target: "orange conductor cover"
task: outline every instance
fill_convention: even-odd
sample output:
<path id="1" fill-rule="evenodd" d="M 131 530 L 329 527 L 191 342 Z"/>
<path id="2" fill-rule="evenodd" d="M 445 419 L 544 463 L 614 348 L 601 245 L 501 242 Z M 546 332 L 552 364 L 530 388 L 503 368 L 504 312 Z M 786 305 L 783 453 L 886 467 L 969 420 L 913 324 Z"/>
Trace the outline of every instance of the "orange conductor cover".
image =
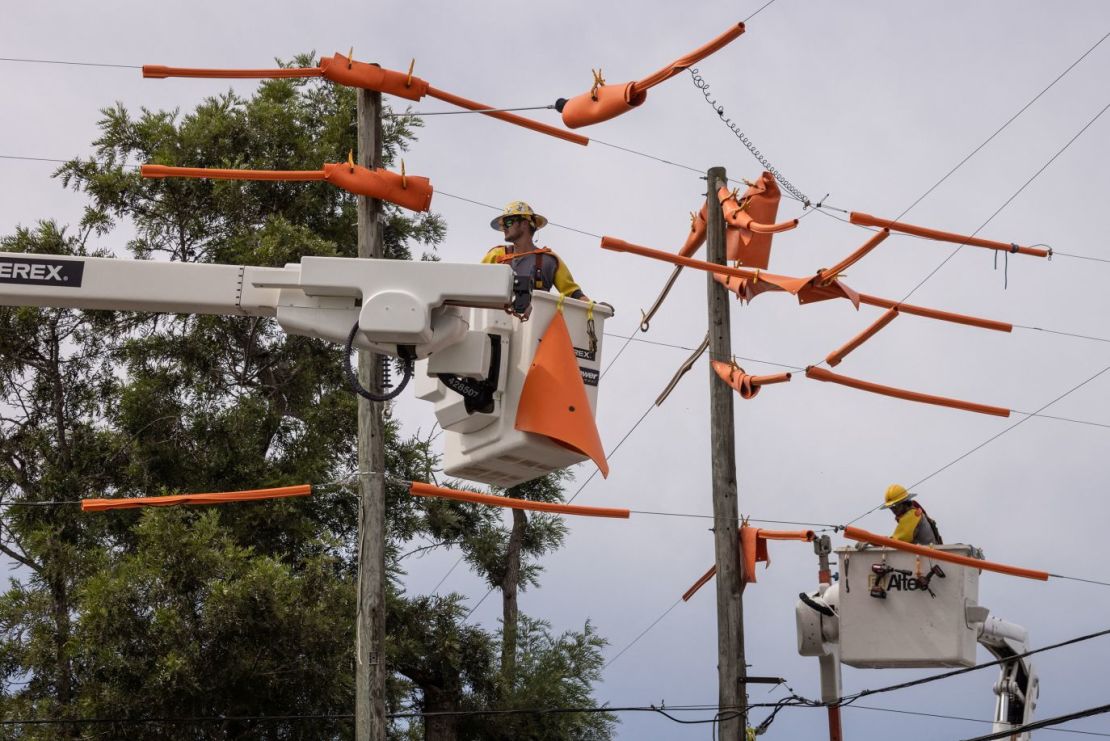
<path id="1" fill-rule="evenodd" d="M 323 76 L 331 81 L 345 86 L 363 88 L 415 101 L 419 101 L 428 91 L 429 85 L 426 81 L 402 72 L 385 69 L 377 65 L 352 60 L 346 55 L 336 53 L 332 58 L 320 58 L 319 65 Z"/>
<path id="2" fill-rule="evenodd" d="M 697 213 L 691 212 L 691 219 L 690 230 L 685 243 L 678 252 L 680 256 L 689 258 L 693 256 L 706 240 L 707 232 L 707 207 L 704 203 L 701 208 Z"/>
<path id="3" fill-rule="evenodd" d="M 756 583 L 756 562 L 770 563 L 766 540 L 796 540 L 811 542 L 817 537 L 812 530 L 798 531 L 776 531 L 754 528 L 744 525 L 739 529 L 741 557 L 743 564 L 744 583 Z M 683 601 L 687 601 L 715 575 L 717 569 L 715 564 L 704 574 L 682 596 Z"/>
<path id="4" fill-rule="evenodd" d="M 865 213 L 850 212 L 850 222 L 859 225 L 885 228 L 904 233 L 941 241 L 1043 257 L 1047 257 L 1052 253 L 1048 250 L 1022 246 L 937 230 L 876 217 Z"/>
<path id="5" fill-rule="evenodd" d="M 608 465 L 578 365 L 577 357 L 562 312 L 558 310 L 545 331 L 525 379 L 518 404 L 515 429 L 542 435 L 563 446 L 588 457 L 595 463 L 605 478 L 608 473 Z"/>
<path id="6" fill-rule="evenodd" d="M 676 75 L 720 49 L 744 33 L 744 23 L 737 23 L 726 32 L 696 50 L 638 81 L 611 85 L 599 85 L 589 92 L 574 97 L 566 102 L 562 110 L 563 123 L 569 128 L 577 128 L 606 121 L 624 113 L 642 104 L 646 99 L 646 90 Z"/>
<path id="7" fill-rule="evenodd" d="M 311 495 L 311 485 L 296 485 L 292 486 L 255 490 L 152 497 L 138 497 L 111 499 L 82 499 L 81 506 L 83 511 L 100 511 L 146 507 L 161 507 L 188 504 L 209 505 L 282 498 Z"/>
<path id="8" fill-rule="evenodd" d="M 425 496 L 438 497 L 474 503 L 518 509 L 552 513 L 626 519 L 630 517 L 630 510 L 619 508 L 607 508 L 557 503 L 538 502 L 534 501 L 451 489 L 413 481 L 410 487 L 410 493 L 415 496 Z"/>
<path id="9" fill-rule="evenodd" d="M 763 172 L 759 178 L 749 184 L 747 189 L 741 197 L 726 188 L 721 188 L 718 193 L 727 227 L 726 248 L 728 259 L 746 267 L 768 268 L 773 234 L 793 229 L 799 224 L 797 219 L 775 224 L 781 193 L 773 176 L 768 172 Z"/>
<path id="10" fill-rule="evenodd" d="M 845 529 L 845 538 L 904 551 L 927 557 L 931 559 L 957 564 L 987 571 L 1036 580 L 1047 581 L 1050 575 L 1048 572 L 1012 566 L 945 552 L 931 547 L 912 544 L 879 535 L 849 525 Z"/>
<path id="11" fill-rule="evenodd" d="M 811 366 L 806 369 L 806 377 L 816 380 L 835 383 L 857 389 L 891 397 L 990 415 L 1007 417 L 1011 414 L 1008 409 L 948 398 L 930 395 L 882 385 L 833 373 L 815 366 Z"/>
<path id="12" fill-rule="evenodd" d="M 897 317 L 897 309 L 891 307 L 878 320 L 843 346 L 827 356 L 826 361 L 831 366 L 836 366 L 850 353 L 876 334 Z"/>
<path id="13" fill-rule="evenodd" d="M 763 385 L 787 382 L 791 379 L 791 373 L 783 373 L 761 376 L 754 376 L 744 373 L 743 369 L 736 365 L 715 360 L 711 362 L 713 369 L 721 380 L 737 391 L 743 399 L 750 399 L 757 395 Z"/>
<path id="14" fill-rule="evenodd" d="M 158 165 L 142 165 L 140 171 L 142 176 L 148 178 L 159 178 L 172 177 L 272 181 L 303 181 L 324 180 L 351 193 L 384 200 L 412 211 L 422 212 L 429 210 L 433 192 L 429 178 L 415 176 L 401 175 L 382 169 L 371 170 L 363 167 L 346 163 L 326 163 L 320 171 L 276 171 L 178 167 Z"/>
<path id="15" fill-rule="evenodd" d="M 143 65 L 142 72 L 144 78 L 163 79 L 172 77 L 193 78 L 247 79 L 254 78 L 306 78 L 323 76 L 323 71 L 320 67 L 308 68 L 250 69 L 214 69 L 171 67 L 163 65 Z"/>
<path id="16" fill-rule="evenodd" d="M 466 109 L 481 112 L 491 117 L 525 128 L 573 143 L 585 146 L 590 142 L 587 137 L 504 111 L 491 111 L 489 106 L 429 86 L 427 91 L 428 95 Z"/>
<path id="17" fill-rule="evenodd" d="M 892 300 L 859 293 L 859 303 L 890 309 L 895 307 L 899 312 L 955 323 L 997 331 L 1012 332 L 1012 324 L 999 321 L 986 319 L 896 302 Z"/>
<path id="18" fill-rule="evenodd" d="M 878 232 L 862 246 L 850 255 L 835 265 L 831 268 L 820 270 L 819 274 L 822 280 L 825 280 L 837 277 L 846 269 L 860 260 L 887 238 L 891 234 L 889 230 L 885 229 Z"/>

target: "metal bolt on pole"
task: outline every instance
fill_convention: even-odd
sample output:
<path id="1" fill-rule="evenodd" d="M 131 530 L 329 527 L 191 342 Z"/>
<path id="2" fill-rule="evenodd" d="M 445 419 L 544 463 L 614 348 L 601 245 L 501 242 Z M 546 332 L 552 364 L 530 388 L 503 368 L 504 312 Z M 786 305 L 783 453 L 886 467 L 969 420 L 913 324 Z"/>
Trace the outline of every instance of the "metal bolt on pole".
<path id="1" fill-rule="evenodd" d="M 720 739 L 738 740 L 745 738 L 747 725 L 746 671 L 742 609 L 743 577 L 740 559 L 738 527 L 739 515 L 735 455 L 735 432 L 732 390 L 718 379 L 710 368 L 710 402 L 712 477 L 715 552 L 717 568 L 716 583 L 717 600 Z M 731 359 L 730 296 L 726 288 L 708 275 L 707 280 L 709 347 L 711 360 Z M 726 265 L 725 224 L 717 192 L 727 181 L 725 168 L 717 167 L 709 170 L 707 180 L 707 261 Z"/>

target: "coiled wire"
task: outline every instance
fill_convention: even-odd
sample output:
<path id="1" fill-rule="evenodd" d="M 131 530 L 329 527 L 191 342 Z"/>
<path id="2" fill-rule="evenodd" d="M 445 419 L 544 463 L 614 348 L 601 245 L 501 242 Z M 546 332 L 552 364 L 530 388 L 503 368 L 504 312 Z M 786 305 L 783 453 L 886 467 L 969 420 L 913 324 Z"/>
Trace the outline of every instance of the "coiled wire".
<path id="1" fill-rule="evenodd" d="M 809 208 L 812 204 L 811 200 L 788 180 L 768 161 L 733 120 L 725 116 L 724 107 L 711 95 L 709 83 L 701 76 L 697 68 L 690 68 L 689 70 L 694 85 L 698 88 L 717 115 L 767 171 L 773 175 L 780 186 L 795 198 L 803 203 L 804 207 Z"/>

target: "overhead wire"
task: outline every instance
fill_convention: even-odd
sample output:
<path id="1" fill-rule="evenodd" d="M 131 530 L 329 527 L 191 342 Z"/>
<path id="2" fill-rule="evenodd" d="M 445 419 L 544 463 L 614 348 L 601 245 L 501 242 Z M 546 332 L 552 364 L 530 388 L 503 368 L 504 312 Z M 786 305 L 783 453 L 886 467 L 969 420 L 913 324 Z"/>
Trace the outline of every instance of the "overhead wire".
<path id="1" fill-rule="evenodd" d="M 996 732 L 967 739 L 964 741 L 992 741 L 998 739 L 1009 739 L 1026 732 L 1101 714 L 1110 713 L 1110 704 L 1099 706 L 1078 711 L 1061 716 L 1057 716 L 1012 727 L 1004 731 Z"/>
<path id="2" fill-rule="evenodd" d="M 886 708 L 854 704 L 845 707 L 855 710 L 863 710 L 884 712 L 923 717 L 971 722 L 983 724 L 994 724 L 993 720 L 946 714 L 890 708 Z M 1044 728 L 1044 730 L 1060 733 L 1066 733 L 1102 737 L 1110 737 L 1110 733 L 1106 733 L 1073 729 Z"/>

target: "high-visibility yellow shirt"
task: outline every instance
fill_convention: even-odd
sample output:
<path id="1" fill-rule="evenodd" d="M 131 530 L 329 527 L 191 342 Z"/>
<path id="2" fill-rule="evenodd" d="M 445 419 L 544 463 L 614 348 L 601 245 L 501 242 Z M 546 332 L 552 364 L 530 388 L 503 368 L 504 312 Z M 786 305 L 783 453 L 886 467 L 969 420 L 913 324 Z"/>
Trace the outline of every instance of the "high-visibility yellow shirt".
<path id="1" fill-rule="evenodd" d="M 491 248 L 480 261 L 485 264 L 493 264 L 510 263 L 516 275 L 529 278 L 535 289 L 549 290 L 553 287 L 560 293 L 569 297 L 579 299 L 585 295 L 581 288 L 574 280 L 564 262 L 550 249 L 544 248 L 515 255 L 503 245 Z"/>
<path id="2" fill-rule="evenodd" d="M 914 542 L 915 533 L 922 517 L 921 513 L 916 508 L 911 508 L 900 517 L 898 518 L 896 528 L 894 532 L 891 536 L 892 539 L 910 543 Z"/>

